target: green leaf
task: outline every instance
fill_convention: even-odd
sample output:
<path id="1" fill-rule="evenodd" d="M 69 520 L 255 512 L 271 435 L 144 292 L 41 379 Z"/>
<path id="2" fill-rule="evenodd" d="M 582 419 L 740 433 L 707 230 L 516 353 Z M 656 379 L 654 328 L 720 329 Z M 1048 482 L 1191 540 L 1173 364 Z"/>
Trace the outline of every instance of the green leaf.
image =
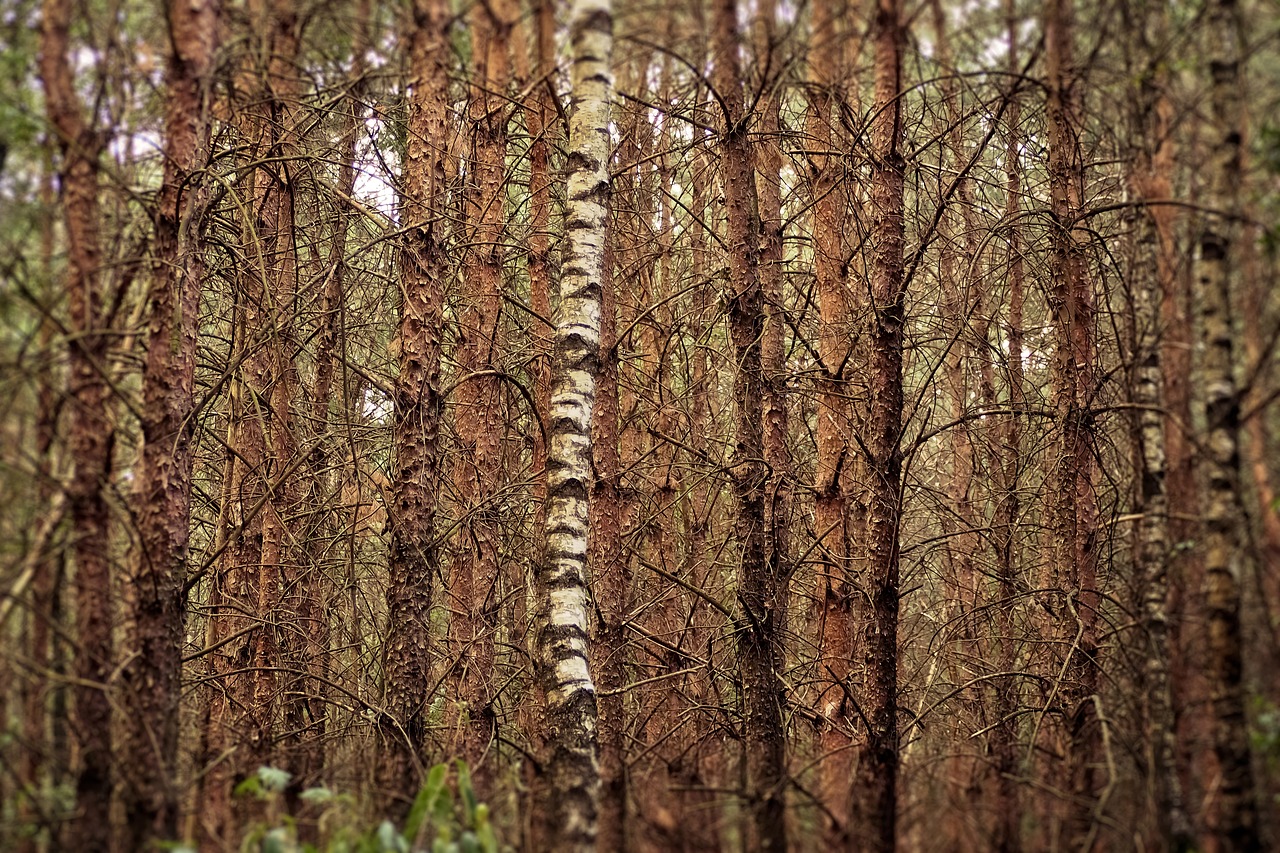
<path id="1" fill-rule="evenodd" d="M 448 767 L 442 763 L 431 768 L 423 785 L 413 803 L 405 823 L 403 839 L 411 845 L 417 841 L 426 817 L 434 812 L 437 801 L 443 789 Z"/>
<path id="2" fill-rule="evenodd" d="M 236 785 L 233 791 L 233 796 L 261 796 L 262 792 L 262 784 L 260 779 L 255 775 L 246 778 Z"/>
<path id="3" fill-rule="evenodd" d="M 472 785 L 468 765 L 461 759 L 457 759 L 456 764 L 458 775 L 458 790 L 464 806 L 464 815 L 465 827 L 475 827 L 475 814 L 477 802 Z"/>
<path id="4" fill-rule="evenodd" d="M 397 831 L 392 821 L 386 820 L 379 825 L 377 832 L 377 837 L 380 853 L 409 853 L 410 848 L 408 843 Z"/>
<path id="5" fill-rule="evenodd" d="M 297 846 L 289 830 L 279 827 L 268 832 L 263 838 L 261 844 L 261 853 L 296 853 Z"/>
<path id="6" fill-rule="evenodd" d="M 317 804 L 323 804 L 328 803 L 336 799 L 336 794 L 325 786 L 308 788 L 299 794 L 299 798 L 305 802 Z"/>
<path id="7" fill-rule="evenodd" d="M 267 766 L 258 767 L 257 774 L 261 780 L 263 789 L 269 792 L 279 792 L 285 789 L 292 777 L 290 773 L 281 769 Z"/>

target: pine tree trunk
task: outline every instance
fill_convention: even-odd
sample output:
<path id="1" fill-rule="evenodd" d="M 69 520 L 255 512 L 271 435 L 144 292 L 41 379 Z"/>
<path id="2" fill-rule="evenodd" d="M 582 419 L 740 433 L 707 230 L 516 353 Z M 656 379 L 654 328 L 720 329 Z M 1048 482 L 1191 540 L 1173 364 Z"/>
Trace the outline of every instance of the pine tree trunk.
<path id="1" fill-rule="evenodd" d="M 785 851 L 787 843 L 785 812 L 785 743 L 782 716 L 783 695 L 779 675 L 783 665 L 779 631 L 784 616 L 781 579 L 774 575 L 766 516 L 767 472 L 764 458 L 762 341 L 765 326 L 760 274 L 760 229 L 753 158 L 743 100 L 743 82 L 738 63 L 739 37 L 734 0 L 716 0 L 713 7 L 713 44 L 715 80 L 724 108 L 721 148 L 727 227 L 726 246 L 729 254 L 728 327 L 736 364 L 734 383 L 735 422 L 731 485 L 736 504 L 735 535 L 740 549 L 737 596 L 741 607 L 736 633 L 736 651 L 741 680 L 746 793 L 750 805 L 752 846 L 764 851 Z"/>
<path id="2" fill-rule="evenodd" d="M 70 330 L 74 335 L 68 350 L 69 431 L 67 452 L 75 469 L 67 489 L 68 512 L 76 534 L 73 547 L 76 632 L 72 728 L 77 739 L 79 758 L 75 781 L 76 817 L 66 827 L 64 846 L 88 853 L 106 853 L 111 845 L 110 805 L 112 796 L 111 703 L 108 688 L 113 666 L 110 535 L 110 511 L 105 496 L 111 469 L 114 427 L 110 417 L 110 390 L 105 375 L 109 338 L 103 325 L 107 320 L 101 274 L 102 257 L 98 203 L 98 168 L 106 136 L 86 122 L 71 62 L 72 3 L 68 0 L 45 0 L 41 22 L 39 70 L 45 92 L 45 109 L 61 160 L 58 168 L 67 244 L 66 286 Z"/>
<path id="3" fill-rule="evenodd" d="M 847 822 L 850 806 L 853 741 L 858 715 L 851 702 L 851 668 L 854 655 L 854 536 L 861 525 L 852 491 L 858 448 L 854 441 L 853 400 L 850 377 L 856 374 L 853 308 L 849 301 L 855 290 L 847 286 L 842 269 L 845 188 L 840 177 L 843 166 L 833 135 L 835 88 L 840 82 L 837 39 L 831 0 L 816 0 L 811 7 L 809 62 L 809 96 L 805 121 L 806 132 L 819 150 L 812 163 L 814 281 L 820 316 L 818 347 L 822 362 L 818 387 L 815 486 L 815 534 L 819 542 L 817 574 L 819 609 L 818 711 L 822 715 L 820 781 L 821 799 L 828 815 L 824 831 L 831 849 L 848 847 L 852 840 Z"/>
<path id="4" fill-rule="evenodd" d="M 493 753 L 483 762 L 496 733 L 494 683 L 495 643 L 501 593 L 499 511 L 494 504 L 504 485 L 503 399 L 506 391 L 499 378 L 504 352 L 502 312 L 508 103 L 504 96 L 509 82 L 509 34 L 516 17 L 509 0 L 473 5 L 470 15 L 473 50 L 468 115 L 471 137 L 464 194 L 469 246 L 463 257 L 465 307 L 459 323 L 459 382 L 455 394 L 457 443 L 454 476 L 461 514 L 450 579 L 450 678 L 459 728 L 455 751 L 469 763 L 479 795 L 485 799 L 495 767 Z"/>
<path id="5" fill-rule="evenodd" d="M 410 88 L 408 145 L 403 171 L 403 219 L 408 229 L 400 249 L 402 299 L 396 343 L 398 373 L 394 388 L 393 462 L 388 520 L 391 537 L 387 599 L 389 631 L 385 644 L 386 715 L 379 721 L 386 747 L 382 770 L 383 782 L 406 807 L 415 793 L 423 766 L 431 677 L 431 590 L 439 570 L 435 524 L 443 459 L 439 448 L 444 402 L 440 379 L 446 262 L 443 252 L 447 229 L 446 192 L 451 173 L 448 154 L 451 131 L 448 123 L 450 51 L 447 29 L 452 15 L 446 0 L 414 0 L 409 35 Z"/>
<path id="6" fill-rule="evenodd" d="M 130 645 L 131 664 L 123 671 L 130 689 L 124 764 L 128 781 L 124 792 L 130 849 L 142 849 L 151 841 L 177 838 L 178 790 L 176 781 L 184 616 L 183 588 L 190 536 L 197 325 L 204 271 L 200 234 L 207 194 L 199 175 L 209 156 L 208 97 L 218 11 L 216 3 L 176 0 L 166 7 L 171 38 L 165 123 L 165 169 L 155 222 L 155 256 L 151 294 L 149 343 L 143 377 L 142 449 L 136 475 L 135 516 L 141 545 L 132 585 L 136 598 Z"/>
<path id="7" fill-rule="evenodd" d="M 1092 844 L 1096 762 L 1100 759 L 1101 732 L 1095 704 L 1098 685 L 1097 632 L 1099 593 L 1097 586 L 1098 510 L 1093 480 L 1096 437 L 1092 409 L 1096 383 L 1095 296 L 1085 267 L 1084 234 L 1080 227 L 1084 173 L 1080 144 L 1080 83 L 1074 59 L 1074 0 L 1055 0 L 1046 6 L 1045 30 L 1048 89 L 1047 111 L 1050 195 L 1054 230 L 1050 255 L 1053 285 L 1048 295 L 1057 339 L 1052 372 L 1061 447 L 1054 473 L 1054 557 L 1052 586 L 1063 593 L 1053 629 L 1066 661 L 1062 695 L 1067 727 L 1062 744 L 1073 797 L 1067 805 L 1064 843 L 1076 845 Z"/>
<path id="8" fill-rule="evenodd" d="M 872 135 L 870 266 L 870 315 L 868 321 L 868 368 L 869 398 L 865 437 L 870 475 L 866 540 L 867 647 L 863 650 L 866 676 L 862 707 L 867 725 L 867 739 L 859 744 L 851 828 L 867 850 L 888 852 L 895 848 L 898 759 L 897 687 L 902 454 L 901 439 L 903 404 L 903 350 L 905 315 L 904 246 L 904 164 L 901 143 L 902 50 L 905 35 L 901 0 L 877 0 L 872 28 L 875 76 Z"/>

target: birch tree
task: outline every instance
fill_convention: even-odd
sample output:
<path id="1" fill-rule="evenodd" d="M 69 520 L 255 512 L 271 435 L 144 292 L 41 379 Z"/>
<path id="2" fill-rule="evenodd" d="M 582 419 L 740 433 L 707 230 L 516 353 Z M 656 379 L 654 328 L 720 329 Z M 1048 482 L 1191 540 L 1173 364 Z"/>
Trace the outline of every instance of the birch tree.
<path id="1" fill-rule="evenodd" d="M 597 695 L 588 660 L 589 598 L 587 576 L 589 497 L 592 479 L 592 414 L 599 357 L 602 285 L 609 206 L 610 102 L 612 95 L 612 7 L 609 0 L 576 0 L 571 8 L 572 80 L 572 114 L 570 119 L 564 264 L 553 341 L 544 554 L 538 569 L 538 661 L 543 673 L 547 714 L 551 808 L 549 850 L 588 851 L 595 849 L 599 792 Z"/>
<path id="2" fill-rule="evenodd" d="M 1239 7 L 1234 0 L 1216 0 L 1209 6 L 1206 33 L 1212 133 L 1208 201 L 1219 212 L 1207 218 L 1199 237 L 1197 277 L 1201 293 L 1201 332 L 1204 348 L 1203 374 L 1205 393 L 1206 450 L 1204 464 L 1206 470 L 1204 600 L 1208 640 L 1207 672 L 1213 716 L 1213 749 L 1222 772 L 1217 794 L 1208 810 L 1203 845 L 1208 849 L 1244 851 L 1261 849 L 1245 704 L 1241 615 L 1241 591 L 1247 564 L 1241 526 L 1239 430 L 1240 401 L 1234 374 L 1235 338 L 1231 283 L 1237 271 L 1236 238 L 1243 145 L 1241 88 L 1244 80 L 1241 71 L 1244 40 Z"/>

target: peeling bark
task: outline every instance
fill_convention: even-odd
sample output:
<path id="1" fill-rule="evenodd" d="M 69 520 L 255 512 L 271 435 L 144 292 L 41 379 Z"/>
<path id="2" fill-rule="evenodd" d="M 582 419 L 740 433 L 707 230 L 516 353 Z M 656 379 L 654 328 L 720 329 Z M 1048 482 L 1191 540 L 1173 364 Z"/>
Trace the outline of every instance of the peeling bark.
<path id="1" fill-rule="evenodd" d="M 605 268 L 605 241 L 609 212 L 609 121 L 612 86 L 611 60 L 613 20 L 610 0 L 575 0 L 571 12 L 573 110 L 570 118 L 565 258 L 553 347 L 550 429 L 544 555 L 538 569 L 538 659 L 546 694 L 551 804 L 550 850 L 594 851 L 597 834 L 600 787 L 597 696 L 588 661 L 588 608 L 587 565 L 592 442 L 592 416 L 599 359 L 602 285 Z"/>
<path id="2" fill-rule="evenodd" d="M 1241 620 L 1241 585 L 1251 572 L 1243 539 L 1239 441 L 1240 398 L 1234 374 L 1236 339 L 1231 288 L 1238 271 L 1237 223 L 1243 140 L 1242 83 L 1243 31 L 1236 0 L 1217 0 L 1210 5 L 1206 23 L 1212 135 L 1207 200 L 1224 214 L 1206 217 L 1199 238 L 1197 281 L 1201 295 L 1201 329 L 1204 357 L 1201 370 L 1205 389 L 1204 465 L 1208 484 L 1205 494 L 1205 548 L 1204 603 L 1207 621 L 1207 674 L 1214 721 L 1213 744 L 1220 775 L 1215 797 L 1207 805 L 1202 843 L 1211 850 L 1247 851 L 1260 849 L 1256 794 L 1245 705 Z"/>

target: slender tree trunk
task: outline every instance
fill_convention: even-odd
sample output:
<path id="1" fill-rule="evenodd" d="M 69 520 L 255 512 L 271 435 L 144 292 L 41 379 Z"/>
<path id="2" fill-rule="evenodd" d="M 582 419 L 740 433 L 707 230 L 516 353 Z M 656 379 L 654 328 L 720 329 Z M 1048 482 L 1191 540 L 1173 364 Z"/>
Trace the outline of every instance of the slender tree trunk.
<path id="1" fill-rule="evenodd" d="M 1084 174 L 1080 143 L 1080 82 L 1074 60 L 1074 0 L 1054 0 L 1046 6 L 1045 29 L 1048 93 L 1047 111 L 1050 191 L 1054 233 L 1050 255 L 1053 283 L 1049 299 L 1057 338 L 1053 367 L 1055 404 L 1061 436 L 1061 449 L 1054 475 L 1055 498 L 1053 586 L 1063 592 L 1064 611 L 1058 613 L 1054 628 L 1064 651 L 1066 682 L 1062 694 L 1067 730 L 1063 747 L 1073 795 L 1067 806 L 1064 844 L 1092 844 L 1096 762 L 1100 756 L 1100 726 L 1095 705 L 1098 685 L 1097 638 L 1099 591 L 1097 587 L 1098 509 L 1094 486 L 1095 425 L 1091 411 L 1095 389 L 1095 300 L 1083 250 L 1085 235 L 1080 226 Z"/>
<path id="2" fill-rule="evenodd" d="M 737 514 L 735 529 L 740 556 L 737 593 L 742 612 L 737 627 L 737 657 L 741 680 L 746 789 L 752 819 L 752 848 L 764 851 L 785 851 L 787 844 L 785 812 L 785 751 L 780 674 L 783 664 L 779 627 L 784 617 L 781 579 L 773 574 L 766 516 L 767 471 L 764 458 L 762 341 L 764 329 L 763 296 L 760 277 L 760 229 L 753 157 L 744 109 L 735 0 L 716 0 L 713 6 L 713 41 L 715 80 L 725 112 L 721 143 L 729 261 L 728 324 L 737 370 L 734 381 L 735 415 L 735 449 L 730 478 Z"/>
<path id="3" fill-rule="evenodd" d="M 184 618 L 182 593 L 189 547 L 193 458 L 193 418 L 198 315 L 204 270 L 200 239 L 206 194 L 200 175 L 209 154 L 208 97 L 218 11 L 216 2 L 175 0 L 166 6 L 171 42 L 165 124 L 165 171 L 155 221 L 155 257 L 150 312 L 150 341 L 143 378 L 142 451 L 136 474 L 135 512 L 141 545 L 132 585 L 135 594 L 130 666 L 125 668 L 131 712 L 127 720 L 125 808 L 130 849 L 142 849 L 151 841 L 177 838 L 179 800 L 176 780 Z"/>
<path id="4" fill-rule="evenodd" d="M 58 170 L 68 251 L 65 274 L 70 328 L 74 335 L 68 350 L 68 395 L 71 403 L 68 454 L 75 469 L 67 488 L 69 514 L 75 533 L 73 550 L 76 623 L 72 727 L 78 744 L 79 762 L 76 772 L 76 818 L 67 825 L 65 846 L 89 853 L 109 850 L 111 839 L 110 805 L 112 792 L 111 705 L 109 694 L 113 660 L 109 508 L 104 495 L 111 468 L 114 428 L 109 415 L 110 391 L 105 375 L 108 340 L 103 288 L 98 201 L 98 167 L 106 137 L 86 121 L 71 63 L 72 3 L 68 0 L 44 0 L 41 24 L 39 69 L 45 93 L 45 108 L 61 159 Z"/>
<path id="5" fill-rule="evenodd" d="M 66 691 L 55 679 L 24 679 L 21 712 L 21 736 L 26 748 L 21 751 L 18 782 L 27 794 L 17 803 L 17 821 L 29 831 L 19 842 L 18 853 L 36 853 L 42 833 L 43 813 L 47 784 L 56 789 L 60 767 L 65 767 L 65 757 L 56 747 L 55 729 L 64 725 L 51 711 Z M 58 663 L 60 616 L 65 560 L 61 553 L 26 557 L 38 561 L 31 584 L 31 601 L 26 629 L 26 652 L 33 668 L 63 676 Z M 54 485 L 64 476 L 58 469 L 56 440 L 60 406 L 59 376 L 52 370 L 40 374 L 36 395 L 35 448 L 43 483 L 37 494 L 40 505 L 48 507 L 50 534 L 65 516 L 65 500 L 58 509 Z M 40 220 L 40 273 L 50 290 L 57 284 L 52 265 L 55 248 L 55 210 L 54 177 L 47 162 L 41 174 L 39 197 L 43 211 Z M 47 315 L 41 322 L 38 339 L 41 352 L 54 353 L 55 321 Z"/>
<path id="6" fill-rule="evenodd" d="M 939 175 L 957 175 L 954 194 L 938 217 L 941 299 L 947 348 L 941 375 L 950 397 L 950 418 L 955 424 L 949 431 L 951 466 L 947 487 L 948 507 L 942 522 L 947 535 L 947 596 L 958 655 L 950 655 L 948 666 L 952 683 L 964 684 L 976 677 L 975 663 L 988 659 L 982 644 L 980 626 L 983 614 L 978 569 L 981 564 L 980 510 L 975 483 L 976 454 L 974 437 L 980 433 L 964 421 L 970 409 L 971 374 L 977 374 L 980 394 L 974 395 L 983 408 L 995 405 L 988 358 L 985 353 L 988 323 L 980 294 L 980 252 L 972 181 L 965 173 L 971 154 L 966 150 L 964 104 L 953 70 L 954 64 L 946 16 L 940 0 L 931 0 L 932 19 L 937 38 L 937 54 L 945 76 L 940 86 L 946 107 L 939 132 L 947 141 Z M 948 760 L 949 842 L 962 850 L 978 847 L 981 818 L 976 813 L 987 775 L 972 751 L 956 747 Z M 957 740 L 963 739 L 965 730 L 984 730 L 984 696 L 980 685 L 958 694 Z M 940 196 L 952 179 L 944 177 Z"/>
<path id="7" fill-rule="evenodd" d="M 814 283 L 820 315 L 819 353 L 822 360 L 817 413 L 817 459 L 815 473 L 815 534 L 819 543 L 818 580 L 819 608 L 818 711 L 822 716 L 820 782 L 821 795 L 828 817 L 824 835 L 831 848 L 846 848 L 855 842 L 846 820 L 851 806 L 854 731 L 858 715 L 852 703 L 852 664 L 854 657 L 855 536 L 862 525 L 853 491 L 858 452 L 854 439 L 853 394 L 850 379 L 856 372 L 852 288 L 847 286 L 842 269 L 845 188 L 841 176 L 843 165 L 832 133 L 837 86 L 841 81 L 837 35 L 831 0 L 815 0 L 811 8 L 809 60 L 809 93 L 805 123 L 806 132 L 819 152 L 812 161 Z"/>
<path id="8" fill-rule="evenodd" d="M 897 645 L 901 507 L 903 382 L 902 378 L 905 313 L 902 122 L 901 117 L 902 48 L 905 36 L 901 0 L 877 0 L 873 24 L 875 85 L 873 109 L 871 194 L 869 358 L 868 371 L 869 395 L 866 444 L 871 477 L 866 535 L 867 565 L 865 588 L 868 601 L 868 642 L 864 652 L 866 673 L 863 708 L 868 734 L 859 750 L 851 825 L 867 850 L 892 851 L 896 843 L 896 804 L 898 763 L 897 684 Z"/>
<path id="9" fill-rule="evenodd" d="M 442 461 L 439 442 L 444 403 L 440 380 L 445 278 L 446 192 L 451 173 L 448 156 L 450 132 L 448 123 L 450 52 L 448 33 L 451 11 L 446 0 L 414 0 L 408 35 L 411 79 L 407 152 L 403 169 L 403 217 L 408 230 L 400 249 L 402 292 L 398 334 L 398 373 L 394 389 L 393 471 L 388 519 L 391 538 L 387 600 L 389 632 L 385 645 L 385 688 L 387 715 L 380 722 L 387 749 L 383 766 L 383 784 L 406 805 L 418 786 L 426 740 L 432 655 L 430 614 L 432 582 L 439 570 L 435 526 Z"/>
<path id="10" fill-rule="evenodd" d="M 1017 227 L 1008 229 L 1007 281 L 1009 308 L 1006 338 L 1008 347 L 1007 374 L 1009 415 L 1003 420 L 999 463 L 996 472 L 999 491 L 994 512 L 997 576 L 1000 601 L 995 618 L 999 637 L 999 665 L 1002 672 L 1015 672 L 1019 656 L 1014 617 L 1018 603 L 1017 588 L 1021 570 L 1019 525 L 1021 510 L 1019 490 L 1020 472 L 1023 462 L 1020 411 L 1026 407 L 1023 360 L 1023 314 L 1025 294 L 1023 251 Z M 998 680 L 995 707 L 998 723 L 992 733 L 993 770 L 998 776 L 997 793 L 993 808 L 997 820 L 990 840 L 996 853 L 1012 853 L 1021 849 L 1021 812 L 1022 800 L 1016 778 L 1019 773 L 1017 712 L 1019 705 L 1020 685 L 1015 677 Z M 1005 149 L 1005 219 L 1010 222 L 1018 222 L 1021 206 L 1020 118 L 1021 104 L 1015 95 L 1006 112 L 1008 127 Z M 1009 46 L 1007 68 L 1011 75 L 1018 73 L 1018 20 L 1015 0 L 1005 0 L 1006 27 Z"/>
<path id="11" fill-rule="evenodd" d="M 1169 567 L 1171 552 L 1163 390 L 1165 386 L 1160 308 L 1162 288 L 1175 276 L 1165 244 L 1172 227 L 1170 207 L 1158 203 L 1143 209 L 1135 262 L 1134 315 L 1138 333 L 1133 400 L 1137 407 L 1140 457 L 1139 495 L 1135 509 L 1140 515 L 1136 559 L 1142 582 L 1142 606 L 1148 645 L 1145 667 L 1148 784 L 1160 844 L 1172 850 L 1190 850 L 1192 836 L 1176 765 L 1176 719 L 1170 673 L 1169 604 Z M 1139 135 L 1136 169 L 1131 181 L 1139 200 L 1159 202 L 1171 198 L 1174 149 L 1171 128 L 1173 108 L 1168 95 L 1168 76 L 1165 62 L 1157 53 L 1168 38 L 1166 11 L 1161 3 L 1144 5 L 1143 32 L 1150 28 L 1157 43 L 1152 44 L 1134 128 Z"/>
<path id="12" fill-rule="evenodd" d="M 623 466 L 619 450 L 619 373 L 617 330 L 617 306 L 613 284 L 614 254 L 612 232 L 606 245 L 604 272 L 601 279 L 599 335 L 592 427 L 592 444 L 595 477 L 591 487 L 589 515 L 589 562 L 598 616 L 590 638 L 595 658 L 599 689 L 601 801 L 599 847 L 604 850 L 627 851 L 629 842 L 626 737 L 628 723 L 624 693 L 628 655 L 626 622 L 631 610 L 632 573 L 624 539 L 624 526 L 629 511 L 620 486 Z"/>
<path id="13" fill-rule="evenodd" d="M 314 382 L 310 390 L 310 447 L 307 461 L 310 476 L 304 503 L 317 520 L 309 526 L 303 542 L 308 571 L 301 579 L 297 597 L 300 658 L 294 664 L 298 671 L 294 676 L 299 694 L 293 700 L 291 726 L 295 728 L 299 751 L 290 764 L 298 780 L 297 790 L 318 785 L 325 763 L 325 736 L 329 723 L 328 684 L 334 680 L 330 639 L 340 616 L 331 616 L 324 604 L 339 595 L 339 584 L 324 581 L 323 561 L 327 552 L 341 554 L 341 547 L 332 547 L 343 536 L 335 514 L 325 510 L 341 492 L 340 481 L 332 469 L 337 440 L 333 433 L 330 414 L 335 377 L 341 381 L 339 366 L 346 339 L 347 243 L 355 210 L 346 200 L 354 196 L 359 137 L 365 122 L 364 92 L 369 44 L 370 0 L 358 0 L 354 9 L 351 78 L 339 146 L 337 209 L 334 213 L 316 341 Z"/>
<path id="14" fill-rule="evenodd" d="M 1242 21 L 1235 0 L 1217 0 L 1209 6 L 1207 22 L 1212 144 L 1206 201 L 1222 214 L 1206 217 L 1199 238 L 1198 284 L 1200 288 L 1206 425 L 1204 465 L 1207 473 L 1204 596 L 1207 620 L 1207 673 L 1214 721 L 1213 744 L 1220 775 L 1215 798 L 1208 804 L 1202 843 L 1211 849 L 1240 852 L 1260 849 L 1256 799 L 1245 705 L 1240 599 L 1241 584 L 1249 574 L 1241 524 L 1239 437 L 1240 402 L 1234 375 L 1235 337 L 1231 290 L 1238 263 L 1236 239 L 1243 132 Z"/>
<path id="15" fill-rule="evenodd" d="M 561 140 L 554 114 L 554 84 L 550 74 L 555 62 L 555 8 L 552 0 L 534 0 L 532 14 L 528 19 L 528 34 L 516 50 L 517 68 L 521 86 L 531 90 L 523 105 L 524 123 L 529 136 L 529 252 L 527 261 L 530 283 L 532 366 L 536 421 L 532 445 L 533 498 L 538 508 L 534 518 L 534 530 L 544 528 L 547 493 L 547 439 L 550 426 L 551 363 L 553 331 L 550 295 L 559 272 L 553 261 L 552 202 L 553 173 L 550 156 Z M 538 848 L 548 836 L 545 781 L 532 761 L 525 764 L 525 777 L 529 791 L 524 799 L 527 816 L 525 846 Z M 535 755 L 543 753 L 544 735 L 538 716 L 544 700 L 535 676 L 519 709 L 519 723 Z M 526 580 L 524 596 L 517 601 L 516 629 L 525 648 L 533 637 L 529 630 L 535 595 L 531 585 Z M 540 545 L 535 540 L 531 545 L 530 564 L 536 562 Z M 534 63 L 530 73 L 528 58 L 531 45 Z"/>
<path id="16" fill-rule="evenodd" d="M 461 516 L 450 589 L 453 613 L 450 628 L 451 679 L 458 704 L 460 742 L 456 750 L 470 764 L 479 795 L 486 797 L 494 769 L 494 755 L 483 761 L 497 732 L 494 689 L 495 642 L 499 611 L 500 533 L 495 500 L 504 483 L 502 402 L 505 391 L 497 373 L 503 369 L 502 313 L 506 137 L 509 34 L 516 16 L 508 0 L 472 6 L 470 21 L 472 36 L 472 76 L 468 117 L 471 135 L 465 202 L 470 247 L 464 257 L 466 307 L 461 315 L 458 361 L 462 373 L 456 393 L 456 430 L 459 441 L 454 471 Z"/>
<path id="17" fill-rule="evenodd" d="M 759 107 L 761 111 L 756 175 L 761 237 L 760 274 L 765 326 L 761 343 L 761 363 L 765 381 L 763 391 L 764 458 L 769 470 L 766 507 L 769 572 L 779 580 L 778 610 L 780 632 L 786 630 L 790 580 L 793 570 L 790 556 L 791 484 L 791 462 L 787 444 L 788 428 L 786 385 L 784 270 L 782 195 L 782 135 L 779 115 L 783 93 L 779 80 L 763 79 L 756 84 L 764 92 Z M 775 66 L 777 0 L 761 0 L 756 30 L 757 64 L 768 70 Z"/>
<path id="18" fill-rule="evenodd" d="M 598 827 L 600 780 L 596 691 L 588 664 L 588 592 L 586 584 L 592 444 L 592 415 L 599 358 L 602 289 L 604 285 L 606 235 L 609 212 L 609 121 L 611 93 L 612 9 L 609 0 L 574 0 L 570 20 L 573 108 L 570 120 L 565 261 L 556 316 L 553 355 L 545 553 L 538 570 L 539 630 L 537 658 L 545 684 L 552 821 L 548 849 L 585 852 L 594 850 Z"/>

